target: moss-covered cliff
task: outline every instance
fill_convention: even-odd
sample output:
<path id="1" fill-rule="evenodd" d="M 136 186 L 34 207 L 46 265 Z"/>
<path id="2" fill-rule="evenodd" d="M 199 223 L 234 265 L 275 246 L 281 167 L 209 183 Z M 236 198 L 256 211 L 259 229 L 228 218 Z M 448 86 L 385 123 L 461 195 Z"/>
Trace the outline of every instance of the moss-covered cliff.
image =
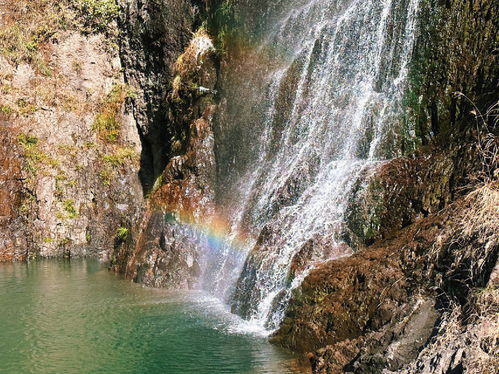
<path id="1" fill-rule="evenodd" d="M 2 220 L 0 259 L 25 259 L 40 256 L 70 256 L 90 254 L 106 257 L 119 227 L 129 227 L 140 214 L 141 190 L 137 175 L 140 145 L 133 119 L 124 112 L 123 104 L 135 94 L 123 81 L 116 43 L 118 8 L 114 1 L 66 1 L 58 2 L 39 0 L 35 1 L 2 1 L 0 25 L 0 119 L 2 146 L 1 192 Z"/>

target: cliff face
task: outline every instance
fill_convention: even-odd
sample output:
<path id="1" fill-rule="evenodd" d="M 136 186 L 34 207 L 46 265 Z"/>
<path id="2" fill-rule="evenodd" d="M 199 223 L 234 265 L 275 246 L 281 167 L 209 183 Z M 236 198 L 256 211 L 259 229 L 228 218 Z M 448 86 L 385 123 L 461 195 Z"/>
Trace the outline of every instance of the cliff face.
<path id="1" fill-rule="evenodd" d="M 408 117 L 416 121 L 418 134 L 424 146 L 435 136 L 442 146 L 450 139 L 461 135 L 461 131 L 476 127 L 478 122 L 474 119 L 478 109 L 484 116 L 497 98 L 498 73 L 496 48 L 498 24 L 497 17 L 498 6 L 496 2 L 487 0 L 467 1 L 450 0 L 446 1 L 425 1 L 421 5 L 419 35 L 415 50 L 414 61 L 411 68 L 411 92 L 407 95 Z"/>
<path id="2" fill-rule="evenodd" d="M 124 83 L 120 72 L 121 66 L 113 41 L 117 31 L 112 7 L 102 14 L 102 9 L 79 8 L 63 2 L 57 4 L 43 1 L 3 1 L 0 31 L 0 91 L 2 154 L 1 186 L 2 192 L 2 239 L 0 247 L 0 258 L 7 259 L 98 254 L 105 258 L 107 252 L 113 245 L 117 230 L 121 227 L 128 227 L 139 216 L 142 196 L 137 174 L 140 145 L 133 119 L 125 114 L 122 104 L 134 93 Z"/>
<path id="3" fill-rule="evenodd" d="M 22 160 L 20 153 L 19 146 L 17 142 L 16 130 L 11 123 L 1 120 L 2 137 L 0 139 L 0 230 L 0 261 L 7 261 L 27 258 L 27 233 L 25 228 L 26 220 L 19 212 L 22 203 L 23 195 L 23 188 L 21 168 Z"/>
<path id="4" fill-rule="evenodd" d="M 407 120 L 416 121 L 421 146 L 416 152 L 381 165 L 358 187 L 350 202 L 345 239 L 358 253 L 352 256 L 318 266 L 295 292 L 283 324 L 272 339 L 280 344 L 308 353 L 315 373 L 353 372 L 358 373 L 398 372 L 403 373 L 439 373 L 446 372 L 493 373 L 497 368 L 497 312 L 499 296 L 496 285 L 498 248 L 497 236 L 498 212 L 497 167 L 497 65 L 494 50 L 497 39 L 497 4 L 491 1 L 455 2 L 437 2 L 423 1 L 422 5 L 420 31 L 411 72 L 411 89 L 407 96 Z"/>
<path id="5" fill-rule="evenodd" d="M 120 50 L 127 83 L 136 88 L 137 94 L 132 101 L 134 117 L 137 121 L 142 144 L 140 177 L 145 191 L 149 192 L 153 187 L 155 181 L 161 174 L 169 160 L 177 152 L 172 148 L 171 139 L 178 136 L 179 129 L 175 128 L 169 115 L 171 108 L 168 102 L 168 94 L 172 89 L 174 63 L 188 45 L 193 33 L 201 23 L 201 1 L 179 0 L 163 0 L 161 1 L 120 1 L 122 10 L 120 20 L 121 29 Z"/>
<path id="6" fill-rule="evenodd" d="M 121 46 L 127 81 L 140 93 L 133 101 L 134 115 L 137 120 L 143 148 L 141 162 L 141 179 L 148 199 L 142 221 L 128 241 L 124 241 L 115 248 L 112 261 L 112 267 L 138 282 L 158 287 L 190 288 L 200 274 L 200 244 L 204 239 L 188 227 L 206 223 L 214 213 L 213 205 L 215 173 L 214 138 L 212 128 L 212 121 L 216 108 L 214 97 L 218 74 L 216 52 L 212 40 L 205 27 L 201 25 L 210 4 L 184 1 L 136 2 L 126 3 L 123 20 L 125 27 L 125 37 Z"/>
<path id="7" fill-rule="evenodd" d="M 155 1 L 36 2 L 2 1 L 0 40 L 1 126 L 2 131 L 1 210 L 1 258 L 5 260 L 58 256 L 97 254 L 106 259 L 111 251 L 114 268 L 139 281 L 162 286 L 174 286 L 198 272 L 197 251 L 192 243 L 164 244 L 179 230 L 164 215 L 188 222 L 197 220 L 212 208 L 214 173 L 213 136 L 210 123 L 214 114 L 214 89 L 218 75 L 215 49 L 210 38 L 200 25 L 215 2 L 173 0 Z M 148 197 L 146 206 L 143 195 Z"/>
<path id="8" fill-rule="evenodd" d="M 332 373 L 348 371 L 359 373 L 379 373 L 386 369 L 398 372 L 446 372 L 460 366 L 471 372 L 486 372 L 494 367 L 493 357 L 497 335 L 494 331 L 497 327 L 493 315 L 483 310 L 497 310 L 497 285 L 488 282 L 497 260 L 499 245 L 496 231 L 498 198 L 497 182 L 492 182 L 453 202 L 443 209 L 393 234 L 390 239 L 376 242 L 353 256 L 323 264 L 314 269 L 295 293 L 282 326 L 272 339 L 281 344 L 304 352 L 315 351 L 310 357 L 316 373 Z M 456 335 L 455 344 L 439 351 L 436 347 L 446 346 L 442 341 Z M 468 347 L 460 333 L 474 335 L 473 346 Z M 418 357 L 419 353 L 430 341 L 434 348 L 427 348 L 423 356 Z M 409 181 L 408 189 L 418 179 Z M 454 325 L 446 325 L 452 318 Z M 402 209 L 395 204 L 394 209 Z"/>
<path id="9" fill-rule="evenodd" d="M 243 70 L 252 71 L 255 61 L 244 61 L 251 35 L 243 35 L 246 29 L 257 30 L 264 3 L 241 0 L 218 9 L 219 1 L 183 0 L 122 0 L 109 8 L 80 7 L 63 2 L 0 0 L 0 260 L 23 260 L 38 256 L 65 256 L 96 254 L 111 260 L 111 268 L 138 282 L 157 287 L 189 288 L 195 285 L 204 262 L 199 247 L 208 239 L 196 229 L 217 220 L 215 202 L 226 186 L 215 186 L 237 156 L 240 163 L 250 162 L 236 144 L 216 145 L 231 139 L 224 124 L 240 121 L 240 110 L 252 111 L 262 82 L 244 81 Z M 306 244 L 291 268 L 301 270 L 316 254 L 339 253 L 354 255 L 318 265 L 295 291 L 284 321 L 271 340 L 296 351 L 307 352 L 316 373 L 379 373 L 384 372 L 417 373 L 463 372 L 492 373 L 497 364 L 498 328 L 494 313 L 498 312 L 497 278 L 499 189 L 497 183 L 497 77 L 496 49 L 498 4 L 490 0 L 462 1 L 421 1 L 420 23 L 403 121 L 416 123 L 418 150 L 380 165 L 358 183 L 347 211 L 344 247 L 332 248 L 328 240 L 319 237 Z M 237 92 L 242 85 L 250 97 L 240 108 L 228 108 L 223 96 Z M 292 205 L 301 187 L 298 175 L 289 188 L 280 192 L 282 206 Z M 263 253 L 272 249 L 272 226 L 262 233 L 257 249 Z M 236 22 L 233 5 L 246 15 Z M 251 301 L 236 310 L 247 316 Z M 245 137 L 251 138 L 253 129 L 246 129 Z M 294 82 L 281 89 L 286 94 Z M 251 288 L 241 282 L 241 292 Z M 290 97 L 283 95 L 283 107 Z"/>

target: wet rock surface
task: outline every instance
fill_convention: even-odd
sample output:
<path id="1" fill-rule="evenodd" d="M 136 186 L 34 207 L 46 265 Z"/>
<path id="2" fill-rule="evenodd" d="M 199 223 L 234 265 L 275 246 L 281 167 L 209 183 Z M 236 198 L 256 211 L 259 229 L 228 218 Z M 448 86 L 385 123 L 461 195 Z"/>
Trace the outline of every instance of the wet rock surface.
<path id="1" fill-rule="evenodd" d="M 475 361 L 485 364 L 478 357 L 490 351 L 498 335 L 489 328 L 473 329 L 473 323 L 484 324 L 496 323 L 481 312 L 477 322 L 461 323 L 460 328 L 450 331 L 445 321 L 462 306 L 463 310 L 479 305 L 494 309 L 497 302 L 497 290 L 486 291 L 490 298 L 477 304 L 472 289 L 485 286 L 496 263 L 499 249 L 497 233 L 494 227 L 497 217 L 490 216 L 488 221 L 475 225 L 469 223 L 470 217 L 478 217 L 482 206 L 480 194 L 490 196 L 486 199 L 497 209 L 497 182 L 458 200 L 443 210 L 427 217 L 399 232 L 394 239 L 379 242 L 357 254 L 321 265 L 308 276 L 293 296 L 282 326 L 271 339 L 279 344 L 302 351 L 317 350 L 309 356 L 316 373 L 354 372 L 359 373 L 380 373 L 386 370 L 397 372 L 419 372 L 405 370 L 416 362 L 428 372 L 440 372 L 435 368 L 441 365 L 443 372 L 459 366 L 472 369 Z M 444 344 L 445 337 L 434 334 L 439 328 L 457 337 L 455 346 L 442 356 L 429 342 L 437 346 Z M 469 334 L 480 334 L 486 343 L 477 351 L 466 348 L 465 339 L 461 340 L 459 331 L 465 331 Z M 432 370 L 428 361 L 432 355 L 440 357 Z M 454 356 L 461 350 L 467 350 L 467 358 Z"/>
<path id="2" fill-rule="evenodd" d="M 358 249 L 373 243 L 378 240 L 391 237 L 401 229 L 443 209 L 458 197 L 466 192 L 466 186 L 479 171 L 481 160 L 475 143 L 471 137 L 467 142 L 450 145 L 442 148 L 435 145 L 414 153 L 410 156 L 398 158 L 381 164 L 364 177 L 360 179 L 349 202 L 349 206 L 346 221 L 345 239 L 354 248 Z"/>

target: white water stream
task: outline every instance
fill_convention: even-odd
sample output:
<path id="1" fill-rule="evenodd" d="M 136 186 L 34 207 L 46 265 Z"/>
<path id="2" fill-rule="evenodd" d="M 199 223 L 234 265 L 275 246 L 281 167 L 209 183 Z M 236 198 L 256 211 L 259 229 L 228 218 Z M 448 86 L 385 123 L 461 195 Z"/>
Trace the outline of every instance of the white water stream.
<path id="1" fill-rule="evenodd" d="M 236 145 L 233 158 L 226 157 L 223 183 L 232 182 L 228 212 L 231 217 L 234 231 L 245 230 L 253 234 L 242 254 L 235 255 L 229 244 L 217 261 L 211 274 L 210 290 L 228 301 L 234 311 L 255 325 L 270 331 L 278 327 L 282 319 L 293 288 L 299 285 L 314 263 L 347 254 L 340 235 L 344 225 L 346 211 L 353 188 L 365 171 L 382 161 L 400 154 L 401 141 L 414 136 L 413 130 L 404 127 L 402 102 L 407 86 L 408 71 L 416 36 L 419 0 L 291 0 L 277 6 L 279 11 L 260 26 L 265 37 L 260 39 L 249 55 L 257 61 L 266 61 L 270 49 L 278 61 L 247 73 L 241 72 L 241 80 L 250 82 L 247 86 L 233 87 L 226 99 L 228 108 L 234 107 L 237 122 L 224 125 L 233 132 L 222 141 Z M 254 80 L 263 89 L 258 97 L 248 98 L 247 88 Z M 293 261 L 305 258 L 305 265 L 293 270 Z M 243 124 L 247 129 L 234 129 Z"/>

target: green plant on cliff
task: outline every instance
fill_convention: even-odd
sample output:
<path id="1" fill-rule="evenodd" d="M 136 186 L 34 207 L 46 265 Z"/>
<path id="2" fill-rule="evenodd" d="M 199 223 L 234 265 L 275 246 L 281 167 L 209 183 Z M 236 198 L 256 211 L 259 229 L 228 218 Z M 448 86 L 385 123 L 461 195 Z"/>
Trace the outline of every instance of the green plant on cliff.
<path id="1" fill-rule="evenodd" d="M 39 151 L 38 146 L 39 141 L 37 137 L 27 134 L 22 133 L 18 137 L 18 143 L 23 147 L 25 160 L 25 167 L 27 171 L 31 173 L 36 174 L 38 167 L 38 163 L 44 159 L 45 155 Z"/>
<path id="2" fill-rule="evenodd" d="M 38 73 L 48 76 L 52 74 L 44 53 L 44 45 L 57 34 L 69 29 L 87 33 L 105 33 L 107 37 L 105 43 L 113 45 L 117 34 L 113 25 L 119 14 L 119 7 L 116 0 L 63 0 L 59 1 L 49 0 L 15 0 L 15 5 L 12 17 L 6 16 L 3 20 L 3 24 L 0 28 L 0 54 L 13 64 L 29 63 Z"/>
<path id="3" fill-rule="evenodd" d="M 106 111 L 97 115 L 93 125 L 93 129 L 97 132 L 100 138 L 105 141 L 112 143 L 117 141 L 119 137 L 119 132 L 121 125 L 115 114 L 111 112 Z"/>
<path id="4" fill-rule="evenodd" d="M 31 65 L 40 73 L 46 75 L 50 75 L 51 71 L 46 62 L 43 53 L 43 44 L 47 42 L 62 26 L 61 18 L 64 18 L 65 11 L 65 5 L 61 2 L 42 0 L 16 0 L 16 6 L 15 17 L 6 17 L 2 28 L 0 28 L 0 54 L 13 64 L 27 63 Z"/>
<path id="5" fill-rule="evenodd" d="M 112 153 L 102 155 L 102 160 L 106 163 L 115 168 L 126 166 L 127 162 L 134 162 L 137 158 L 137 152 L 132 148 L 122 147 L 124 148 L 119 148 Z"/>
<path id="6" fill-rule="evenodd" d="M 102 102 L 99 113 L 97 115 L 92 126 L 92 129 L 97 132 L 100 139 L 109 143 L 114 143 L 119 140 L 121 125 L 120 114 L 122 105 L 126 99 L 135 95 L 134 91 L 128 86 L 124 84 L 115 84 L 111 91 Z"/>
<path id="7" fill-rule="evenodd" d="M 103 169 L 99 171 L 99 176 L 104 186 L 110 186 L 112 181 L 113 175 L 113 171 L 108 168 L 103 168 Z"/>
<path id="8" fill-rule="evenodd" d="M 77 208 L 76 208 L 74 200 L 70 199 L 66 199 L 63 203 L 63 207 L 65 211 L 67 214 L 67 218 L 74 219 L 72 218 L 77 218 L 79 215 Z"/>
<path id="9" fill-rule="evenodd" d="M 116 240 L 118 243 L 122 243 L 126 241 L 129 238 L 130 234 L 130 230 L 127 228 L 123 227 L 119 227 L 116 231 Z"/>
<path id="10" fill-rule="evenodd" d="M 112 23 L 116 21 L 119 15 L 120 8 L 115 0 L 73 0 L 71 4 L 77 12 L 82 21 L 82 31 L 89 33 L 98 32 L 108 32 Z"/>
<path id="11" fill-rule="evenodd" d="M 234 0 L 223 0 L 216 10 L 208 19 L 208 27 L 210 34 L 216 35 L 215 42 L 216 42 L 216 46 L 220 53 L 226 53 L 228 43 L 232 40 L 237 37 L 238 29 L 239 31 L 240 20 L 235 8 L 235 4 Z"/>

